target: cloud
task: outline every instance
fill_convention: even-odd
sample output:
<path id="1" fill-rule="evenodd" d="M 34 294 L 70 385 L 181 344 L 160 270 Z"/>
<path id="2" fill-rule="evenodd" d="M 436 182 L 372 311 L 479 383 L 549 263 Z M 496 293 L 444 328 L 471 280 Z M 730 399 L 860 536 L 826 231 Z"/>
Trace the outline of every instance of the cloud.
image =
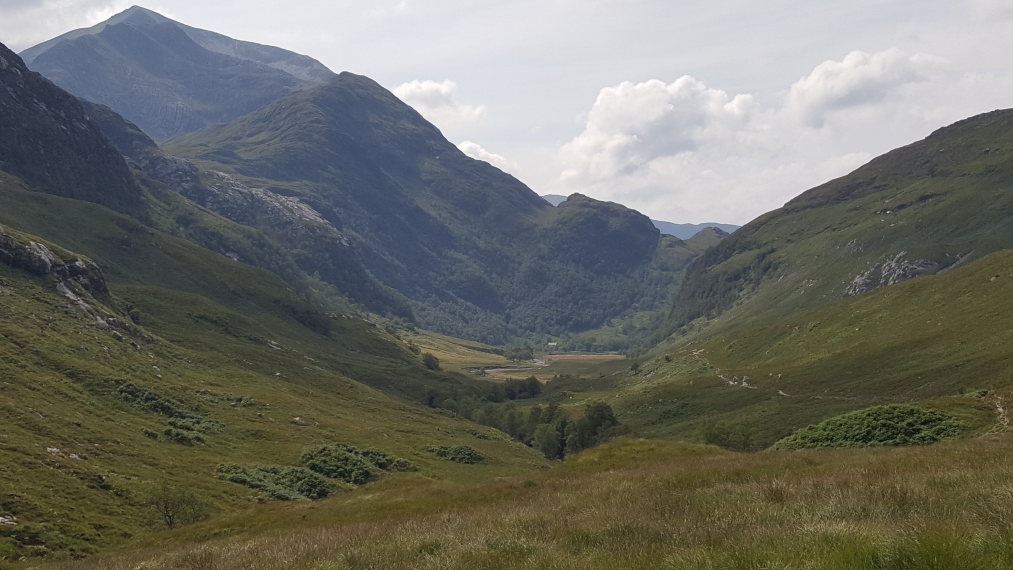
<path id="1" fill-rule="evenodd" d="M 631 174 L 657 159 L 695 151 L 709 139 L 729 136 L 747 121 L 752 110 L 753 100 L 750 95 L 729 96 L 726 92 L 710 88 L 693 77 L 684 76 L 669 84 L 656 80 L 639 83 L 626 82 L 601 90 L 589 114 L 584 131 L 561 149 L 562 160 L 566 168 L 562 175 L 564 179 L 593 181 L 602 180 L 622 174 Z"/>
<path id="2" fill-rule="evenodd" d="M 487 150 L 477 143 L 470 141 L 464 141 L 457 145 L 460 150 L 468 156 L 475 159 L 484 161 L 504 171 L 514 171 L 518 168 L 516 163 L 498 154 L 493 153 Z"/>
<path id="3" fill-rule="evenodd" d="M 929 80 L 934 71 L 938 70 L 943 64 L 940 58 L 923 54 L 908 55 L 897 49 L 890 49 L 879 53 L 871 54 L 861 51 L 853 51 L 840 61 L 829 60 L 820 64 L 810 73 L 800 79 L 791 86 L 788 98 L 788 108 L 812 126 L 822 126 L 828 115 L 843 109 L 879 103 L 900 87 Z"/>
<path id="4" fill-rule="evenodd" d="M 622 203 L 662 219 L 679 222 L 721 221 L 742 224 L 762 212 L 776 208 L 808 188 L 847 173 L 881 153 L 924 136 L 964 113 L 959 104 L 976 85 L 974 75 L 952 75 L 939 58 L 922 54 L 911 55 L 892 49 L 876 53 L 852 52 L 839 61 L 823 62 L 764 105 L 750 94 L 731 94 L 687 75 L 669 83 L 660 81 L 626 82 L 600 90 L 581 133 L 558 149 L 559 175 L 545 192 L 566 195 L 576 192 Z"/>
<path id="5" fill-rule="evenodd" d="M 8 47 L 16 51 L 22 50 L 76 28 L 88 27 L 98 23 L 131 6 L 131 0 L 5 0 L 3 18 L 0 18 L 0 37 Z"/>
<path id="6" fill-rule="evenodd" d="M 440 82 L 429 80 L 415 80 L 399 85 L 393 89 L 393 93 L 403 101 L 417 110 L 428 120 L 441 128 L 458 126 L 467 123 L 472 123 L 479 120 L 485 116 L 487 109 L 483 106 L 464 105 L 456 101 L 457 83 L 447 80 Z"/>

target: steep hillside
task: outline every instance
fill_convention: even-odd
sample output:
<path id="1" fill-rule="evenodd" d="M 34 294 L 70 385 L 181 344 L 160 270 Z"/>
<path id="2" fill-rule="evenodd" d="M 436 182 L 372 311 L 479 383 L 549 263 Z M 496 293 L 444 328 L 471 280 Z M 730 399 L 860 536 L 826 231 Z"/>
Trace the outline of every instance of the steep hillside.
<path id="1" fill-rule="evenodd" d="M 803 193 L 782 208 L 755 219 L 696 261 L 689 270 L 672 312 L 673 325 L 681 326 L 701 317 L 719 317 L 718 328 L 808 309 L 920 275 L 941 272 L 1013 244 L 1013 110 L 985 113 L 939 130 L 924 140 L 883 155 L 849 175 Z"/>
<path id="2" fill-rule="evenodd" d="M 655 263 L 661 236 L 645 217 L 621 206 L 580 198 L 570 207 L 553 208 L 514 178 L 485 163 L 468 158 L 411 108 L 366 77 L 343 73 L 327 85 L 297 93 L 226 125 L 215 126 L 169 141 L 166 152 L 194 161 L 209 192 L 186 192 L 186 196 L 234 220 L 263 228 L 297 254 L 297 261 L 306 273 L 317 275 L 376 312 L 397 314 L 444 333 L 498 342 L 533 332 L 555 334 L 600 326 L 608 319 L 637 309 L 659 306 L 668 296 L 674 273 L 682 269 Z M 258 206 L 236 198 L 236 194 L 272 197 L 297 207 L 284 227 L 257 218 Z M 367 286 L 349 279 L 349 268 L 362 267 L 385 287 Z"/>
<path id="3" fill-rule="evenodd" d="M 0 85 L 5 96 L 0 99 L 0 122 L 3 126 L 3 135 L 0 139 L 0 169 L 20 177 L 34 188 L 40 191 L 103 204 L 117 210 L 138 214 L 144 209 L 140 190 L 119 153 L 101 134 L 97 126 L 86 118 L 86 111 L 79 101 L 38 74 L 28 70 L 20 58 L 0 43 Z"/>
<path id="4" fill-rule="evenodd" d="M 28 65 L 74 95 L 111 107 L 157 140 L 192 131 L 211 123 L 226 122 L 263 106 L 298 89 L 329 80 L 334 74 L 316 60 L 277 48 L 239 41 L 207 31 L 188 27 L 146 9 L 135 6 L 92 28 L 73 31 L 26 50 L 21 54 Z"/>

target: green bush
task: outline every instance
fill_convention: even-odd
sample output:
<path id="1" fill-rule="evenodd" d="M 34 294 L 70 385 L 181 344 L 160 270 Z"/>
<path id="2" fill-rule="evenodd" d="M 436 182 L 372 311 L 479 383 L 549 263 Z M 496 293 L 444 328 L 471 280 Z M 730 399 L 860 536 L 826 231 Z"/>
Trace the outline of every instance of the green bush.
<path id="1" fill-rule="evenodd" d="M 273 500 L 315 500 L 327 497 L 332 492 L 332 485 L 326 478 L 304 467 L 276 466 L 245 467 L 234 464 L 220 464 L 217 470 L 218 478 L 262 491 L 267 498 Z"/>
<path id="2" fill-rule="evenodd" d="M 374 470 L 375 466 L 363 457 L 339 446 L 334 446 L 320 446 L 306 452 L 302 455 L 301 460 L 307 468 L 323 476 L 357 485 L 361 485 L 378 478 Z"/>
<path id="3" fill-rule="evenodd" d="M 464 464 L 474 464 L 484 462 L 484 457 L 478 451 L 468 446 L 435 446 L 428 449 L 441 458 L 446 460 Z"/>
<path id="4" fill-rule="evenodd" d="M 941 412 L 905 405 L 895 404 L 868 408 L 830 418 L 818 424 L 810 425 L 775 443 L 772 449 L 784 449 L 918 445 L 930 444 L 959 435 L 962 426 L 950 416 Z"/>
<path id="5" fill-rule="evenodd" d="M 307 468 L 324 476 L 357 485 L 361 485 L 378 477 L 377 471 L 413 471 L 418 469 L 410 462 L 377 449 L 361 449 L 348 444 L 340 443 L 339 444 L 323 445 L 312 448 L 303 453 L 301 460 Z"/>
<path id="6" fill-rule="evenodd" d="M 201 444 L 205 443 L 205 440 L 201 434 L 195 432 L 177 429 L 175 428 L 168 428 L 163 431 L 163 435 L 170 441 L 179 444 L 191 446 L 197 444 Z"/>

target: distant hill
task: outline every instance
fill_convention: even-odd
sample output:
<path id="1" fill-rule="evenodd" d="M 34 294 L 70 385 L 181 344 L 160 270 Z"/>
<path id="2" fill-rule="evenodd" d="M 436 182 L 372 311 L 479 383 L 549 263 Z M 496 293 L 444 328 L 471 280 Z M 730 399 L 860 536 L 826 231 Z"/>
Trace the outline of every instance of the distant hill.
<path id="1" fill-rule="evenodd" d="M 329 80 L 335 75 L 316 60 L 278 48 L 234 40 L 219 34 L 186 26 L 146 9 L 135 6 L 91 28 L 72 31 L 26 50 L 21 54 L 27 64 L 73 94 L 114 109 L 158 141 L 214 123 L 226 122 L 263 106 L 294 91 Z"/>
<path id="2" fill-rule="evenodd" d="M 689 239 L 705 228 L 717 228 L 729 234 L 737 230 L 740 226 L 729 224 L 714 223 L 686 224 L 679 224 L 670 222 L 655 220 L 650 221 L 660 230 L 662 234 L 669 235 L 685 240 Z M 558 206 L 567 200 L 566 196 L 549 194 L 540 196 L 554 206 Z"/>
<path id="3" fill-rule="evenodd" d="M 658 261 L 662 244 L 671 239 L 676 248 L 686 248 L 681 241 L 661 236 L 645 216 L 623 207 L 583 197 L 554 209 L 513 176 L 464 155 L 414 110 L 367 77 L 344 73 L 325 85 L 301 91 L 228 124 L 211 126 L 169 142 L 166 152 L 195 162 L 210 193 L 188 193 L 190 198 L 233 219 L 261 227 L 295 254 L 302 270 L 332 284 L 373 311 L 403 316 L 440 332 L 495 342 L 530 333 L 554 334 L 592 328 L 628 311 L 660 306 L 691 254 L 676 266 Z M 250 195 L 283 199 L 292 205 L 291 215 L 259 219 L 240 197 Z M 362 266 L 382 287 L 348 279 L 349 268 Z"/>
<path id="4" fill-rule="evenodd" d="M 721 326 L 808 309 L 919 276 L 941 272 L 1010 246 L 1013 241 L 1013 135 L 1013 109 L 981 114 L 938 130 L 925 139 L 882 155 L 850 174 L 810 190 L 744 226 L 692 264 L 672 311 L 674 325 L 682 325 L 700 317 L 719 318 Z"/>

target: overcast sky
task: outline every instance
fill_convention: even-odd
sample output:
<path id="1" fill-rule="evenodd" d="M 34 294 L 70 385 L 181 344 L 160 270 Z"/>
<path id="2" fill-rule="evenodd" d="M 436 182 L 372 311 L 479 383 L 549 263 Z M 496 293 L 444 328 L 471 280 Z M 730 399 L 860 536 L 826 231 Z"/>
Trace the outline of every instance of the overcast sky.
<path id="1" fill-rule="evenodd" d="M 580 193 L 629 205 L 659 220 L 744 223 L 815 185 L 848 172 L 880 153 L 927 136 L 932 130 L 968 116 L 1013 104 L 1013 0 L 680 0 L 331 0 L 153 0 L 141 5 L 189 25 L 310 55 L 335 70 L 369 75 L 413 105 L 467 153 L 504 168 L 541 194 Z M 0 41 L 18 51 L 69 30 L 94 24 L 134 4 L 129 0 L 0 0 Z"/>

